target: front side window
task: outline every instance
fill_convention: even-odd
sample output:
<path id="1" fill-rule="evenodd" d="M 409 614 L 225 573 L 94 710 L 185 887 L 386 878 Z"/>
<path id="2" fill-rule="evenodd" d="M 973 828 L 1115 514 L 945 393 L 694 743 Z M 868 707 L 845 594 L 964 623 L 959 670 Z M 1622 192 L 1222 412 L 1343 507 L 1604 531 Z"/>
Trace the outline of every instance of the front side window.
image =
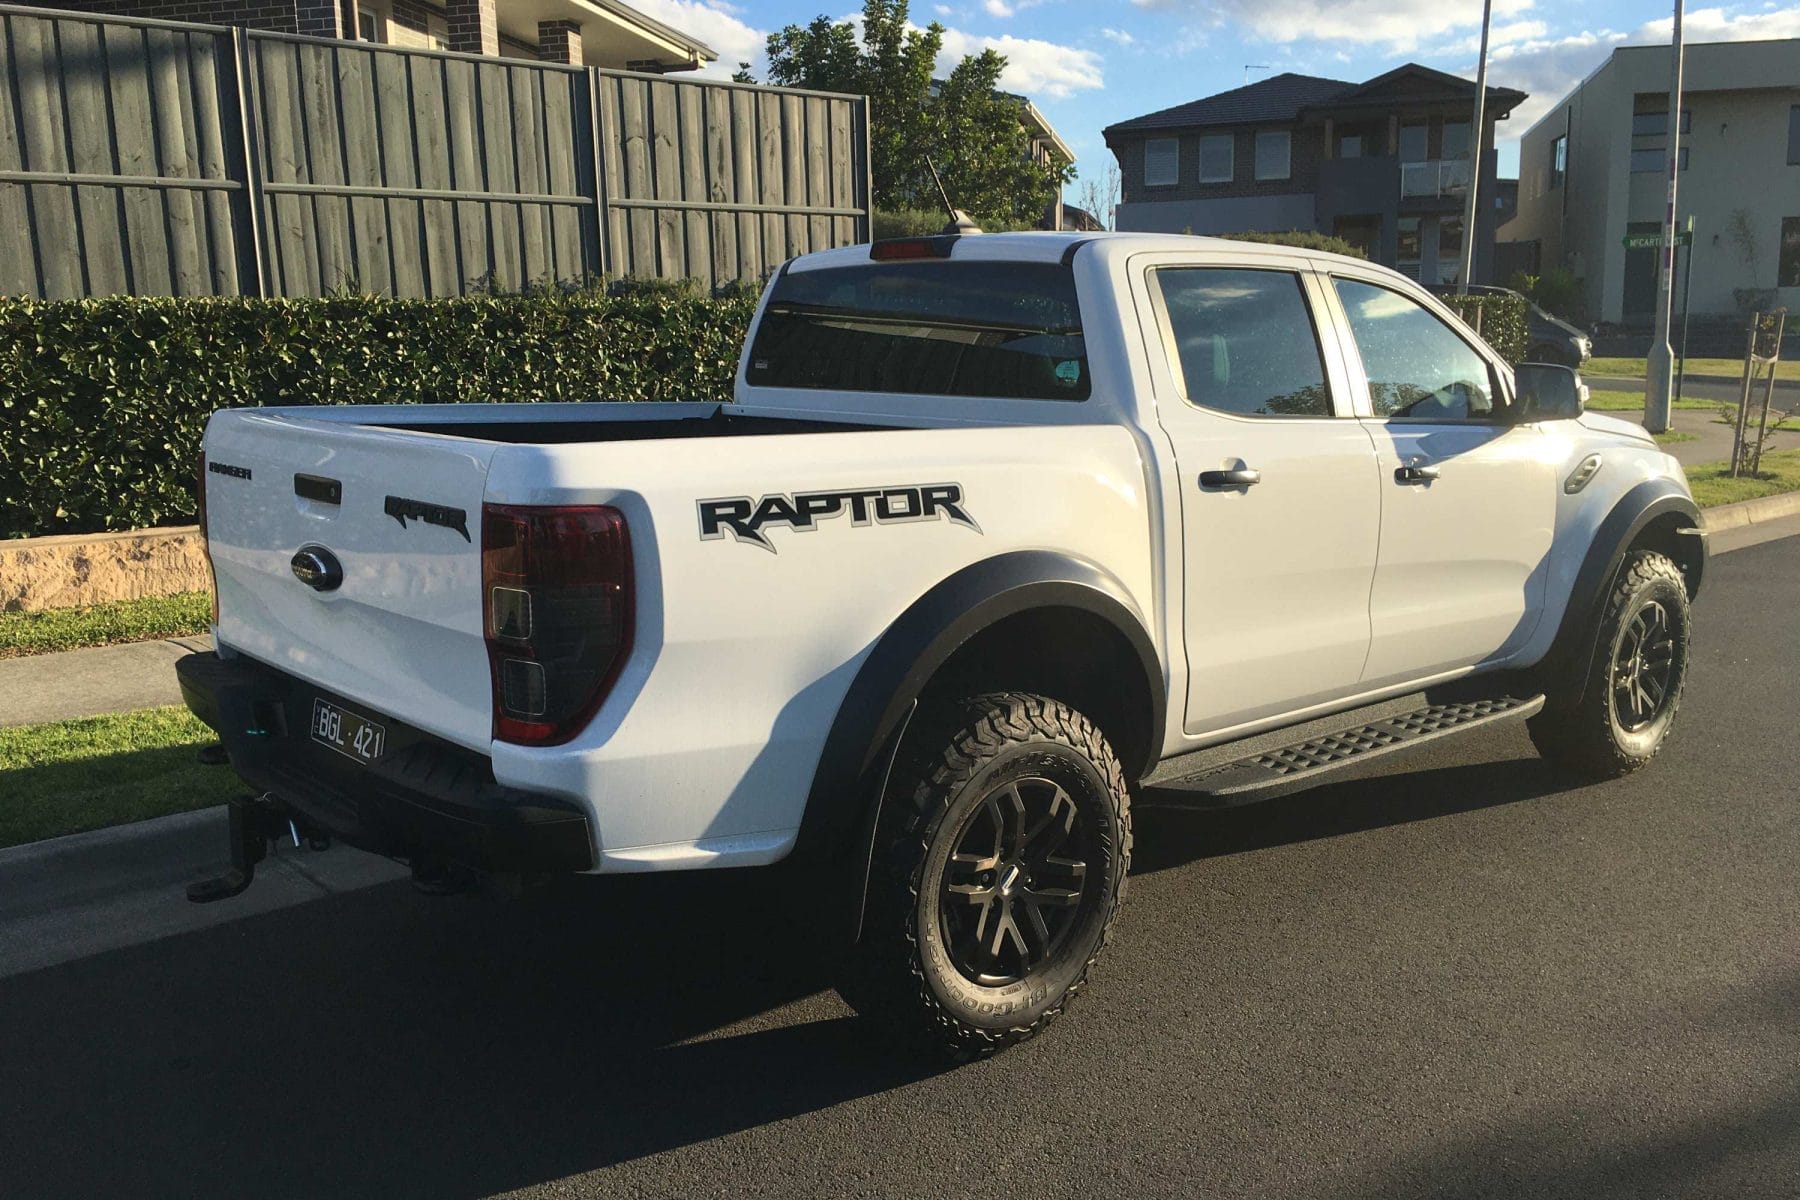
<path id="1" fill-rule="evenodd" d="M 1202 136 L 1199 140 L 1199 180 L 1203 183 L 1231 182 L 1234 176 L 1234 138 L 1230 134 Z"/>
<path id="2" fill-rule="evenodd" d="M 1079 401 L 1089 397 L 1090 381 L 1073 276 L 1069 268 L 1056 263 L 927 260 L 887 262 L 790 272 L 778 279 L 758 327 L 745 372 L 751 386 L 974 397 Z"/>
<path id="3" fill-rule="evenodd" d="M 1494 408 L 1491 374 L 1486 360 L 1438 317 L 1405 295 L 1376 285 L 1340 277 L 1333 281 L 1365 370 L 1373 413 L 1381 418 L 1441 421 L 1483 420 L 1491 418 Z"/>
<path id="4" fill-rule="evenodd" d="M 1632 173 L 1665 173 L 1668 155 L 1666 148 L 1659 147 L 1651 149 L 1632 149 L 1630 160 L 1630 169 Z M 1689 147 L 1684 145 L 1678 148 L 1679 170 L 1686 170 L 1688 165 Z"/>
<path id="5" fill-rule="evenodd" d="M 1287 179 L 1290 173 L 1290 134 L 1286 131 L 1266 131 L 1255 134 L 1255 175 L 1258 180 Z"/>
<path id="6" fill-rule="evenodd" d="M 1564 186 L 1567 169 L 1567 153 L 1568 139 L 1566 134 L 1555 138 L 1552 146 L 1549 188 L 1559 189 Z"/>
<path id="7" fill-rule="evenodd" d="M 1144 182 L 1146 186 L 1170 186 L 1178 183 L 1179 167 L 1179 144 L 1177 139 L 1171 138 L 1147 139 L 1144 144 Z"/>
<path id="8" fill-rule="evenodd" d="M 1442 128 L 1442 152 L 1440 157 L 1446 160 L 1465 159 L 1470 157 L 1470 126 L 1468 122 L 1445 122 Z"/>
<path id="9" fill-rule="evenodd" d="M 1291 272 L 1221 268 L 1160 268 L 1154 277 L 1167 314 L 1183 395 L 1191 403 L 1218 411 L 1258 417 L 1330 417 L 1333 412 L 1318 341 L 1300 279 Z"/>

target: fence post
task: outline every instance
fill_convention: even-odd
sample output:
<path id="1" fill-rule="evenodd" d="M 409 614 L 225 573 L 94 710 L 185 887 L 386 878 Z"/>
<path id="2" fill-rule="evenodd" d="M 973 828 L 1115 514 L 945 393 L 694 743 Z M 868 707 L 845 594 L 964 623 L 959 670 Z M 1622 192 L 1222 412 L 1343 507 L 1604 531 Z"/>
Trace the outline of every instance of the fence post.
<path id="1" fill-rule="evenodd" d="M 235 174 L 239 188 L 234 191 L 234 236 L 239 275 L 239 293 L 262 297 L 268 295 L 263 242 L 264 206 L 263 182 L 251 82 L 251 57 L 247 32 L 242 26 L 230 29 L 231 63 L 218 73 L 224 94 L 220 117 L 222 138 L 229 149 L 227 172 Z"/>
<path id="2" fill-rule="evenodd" d="M 862 236 L 864 241 L 873 242 L 873 216 L 875 209 L 875 200 L 873 188 L 871 101 L 865 94 L 862 98 L 863 132 L 862 142 L 864 195 L 863 200 L 864 214 Z"/>
<path id="3" fill-rule="evenodd" d="M 592 280 L 604 281 L 609 256 L 606 242 L 608 221 L 604 154 L 602 138 L 605 132 L 601 114 L 599 79 L 596 68 L 584 67 L 581 73 L 581 85 L 587 117 L 587 142 L 591 163 L 590 179 L 593 204 L 589 207 L 592 214 L 586 242 L 586 268 Z"/>

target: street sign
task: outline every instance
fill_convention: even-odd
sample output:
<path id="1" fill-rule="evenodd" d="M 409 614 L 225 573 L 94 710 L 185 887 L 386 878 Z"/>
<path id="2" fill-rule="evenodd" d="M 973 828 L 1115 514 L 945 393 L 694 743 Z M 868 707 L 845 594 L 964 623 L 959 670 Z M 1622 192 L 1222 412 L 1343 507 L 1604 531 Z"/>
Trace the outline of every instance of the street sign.
<path id="1" fill-rule="evenodd" d="M 1655 249 L 1663 247 L 1663 239 L 1660 233 L 1653 234 L 1625 235 L 1622 240 L 1625 249 Z M 1692 244 L 1692 230 L 1681 230 L 1676 233 L 1676 245 L 1688 246 Z"/>

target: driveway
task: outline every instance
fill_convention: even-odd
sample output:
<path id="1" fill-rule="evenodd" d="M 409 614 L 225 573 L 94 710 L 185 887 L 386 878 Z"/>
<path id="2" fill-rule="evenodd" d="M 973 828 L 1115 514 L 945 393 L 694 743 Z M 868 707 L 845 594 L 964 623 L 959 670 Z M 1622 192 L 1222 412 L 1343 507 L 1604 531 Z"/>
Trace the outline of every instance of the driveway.
<path id="1" fill-rule="evenodd" d="M 1800 637 L 1779 598 L 1800 595 L 1800 537 L 1717 558 L 1700 604 L 1698 649 L 1680 727 L 1658 763 L 1624 782 L 1577 788 L 1544 766 L 1514 728 L 1379 766 L 1371 776 L 1237 812 L 1192 815 L 1144 802 L 1124 928 L 1085 996 L 1046 1036 L 998 1059 L 952 1071 L 919 1065 L 871 1041 L 826 986 L 806 907 L 760 877 L 622 878 L 511 904 L 423 897 L 403 882 L 377 885 L 0 978 L 0 1178 L 10 1196 L 442 1197 L 631 1195 L 1118 1196 L 1793 1197 L 1800 1171 L 1800 798 L 1792 749 Z"/>

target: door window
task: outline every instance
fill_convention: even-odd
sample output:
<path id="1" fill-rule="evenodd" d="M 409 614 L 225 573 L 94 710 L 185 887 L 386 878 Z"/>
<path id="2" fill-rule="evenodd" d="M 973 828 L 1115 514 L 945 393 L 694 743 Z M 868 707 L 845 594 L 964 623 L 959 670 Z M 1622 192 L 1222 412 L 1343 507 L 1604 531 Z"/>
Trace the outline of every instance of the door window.
<path id="1" fill-rule="evenodd" d="M 1292 272 L 1200 267 L 1160 269 L 1155 275 L 1173 339 L 1172 358 L 1185 398 L 1198 406 L 1239 415 L 1325 417 L 1334 415 L 1316 334 L 1299 277 Z"/>
<path id="2" fill-rule="evenodd" d="M 1333 281 L 1366 372 L 1373 414 L 1382 418 L 1442 421 L 1487 420 L 1494 414 L 1492 377 L 1487 361 L 1433 313 L 1401 293 L 1357 280 L 1338 278 Z"/>

